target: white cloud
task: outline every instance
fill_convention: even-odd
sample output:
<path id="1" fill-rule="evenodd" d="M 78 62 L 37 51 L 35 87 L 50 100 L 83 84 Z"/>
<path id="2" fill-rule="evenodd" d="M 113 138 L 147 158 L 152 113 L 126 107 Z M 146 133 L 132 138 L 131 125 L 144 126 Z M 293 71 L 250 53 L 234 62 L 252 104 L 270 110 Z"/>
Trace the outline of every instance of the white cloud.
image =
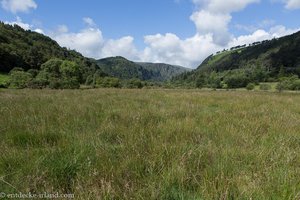
<path id="1" fill-rule="evenodd" d="M 134 38 L 130 36 L 126 36 L 116 40 L 110 39 L 104 42 L 103 48 L 100 51 L 99 57 L 106 57 L 115 56 L 117 55 L 125 57 L 129 59 L 136 60 L 140 59 L 139 58 L 138 55 L 138 51 L 135 46 L 134 43 Z"/>
<path id="2" fill-rule="evenodd" d="M 220 47 L 213 43 L 213 39 L 211 34 L 203 35 L 197 34 L 193 37 L 182 40 L 177 36 L 173 34 L 169 33 L 161 36 L 161 34 L 145 36 L 145 42 L 148 46 L 144 50 L 140 58 L 145 61 L 156 62 L 163 62 L 190 67 L 194 67 L 199 65 L 201 60 L 205 59 L 210 53 L 217 51 Z"/>
<path id="3" fill-rule="evenodd" d="M 286 4 L 285 8 L 286 7 L 288 9 L 294 10 L 295 9 L 300 9 L 300 0 L 285 0 Z"/>
<path id="4" fill-rule="evenodd" d="M 226 45 L 230 39 L 230 35 L 228 31 L 228 25 L 231 20 L 231 18 L 230 14 L 220 13 L 213 13 L 205 10 L 201 10 L 201 11 L 194 12 L 190 18 L 195 24 L 197 28 L 198 33 L 203 34 L 213 33 L 213 38 L 216 43 L 222 45 Z"/>
<path id="5" fill-rule="evenodd" d="M 87 25 L 91 27 L 96 26 L 96 25 L 93 19 L 88 17 L 84 17 L 86 18 L 83 18 L 83 20 Z"/>
<path id="6" fill-rule="evenodd" d="M 57 41 L 60 45 L 68 48 L 77 50 L 85 56 L 90 57 L 96 58 L 100 58 L 112 56 L 117 56 L 117 55 L 126 57 L 129 59 L 138 59 L 138 52 L 133 43 L 134 38 L 130 36 L 123 37 L 118 39 L 105 39 L 102 34 L 102 32 L 96 25 L 91 18 L 83 18 L 83 20 L 87 25 L 88 27 L 76 33 L 69 32 L 67 26 L 63 25 L 59 26 L 56 32 L 50 33 L 50 36 Z"/>
<path id="7" fill-rule="evenodd" d="M 231 36 L 228 30 L 228 26 L 232 18 L 231 13 L 239 11 L 243 9 L 250 4 L 259 2 L 259 0 L 225 0 L 227 1 L 221 0 L 193 0 L 194 4 L 200 8 L 192 14 L 190 18 L 195 24 L 197 28 L 197 32 L 201 34 L 205 34 L 209 33 L 213 34 L 213 38 L 215 43 L 219 45 L 227 45 L 230 40 Z"/>
<path id="8" fill-rule="evenodd" d="M 250 44 L 254 42 L 260 41 L 274 39 L 272 38 L 277 38 L 294 33 L 300 30 L 300 29 L 287 29 L 286 27 L 282 26 L 274 26 L 268 31 L 267 31 L 260 29 L 249 35 L 245 35 L 235 38 L 229 43 L 228 47 L 229 47 L 246 44 Z"/>
<path id="9" fill-rule="evenodd" d="M 263 20 L 259 22 L 258 22 L 254 25 L 249 25 L 237 24 L 233 26 L 236 28 L 236 29 L 248 32 L 255 32 L 256 30 L 263 29 L 267 29 L 275 25 L 276 23 L 276 21 L 271 19 L 266 19 L 264 20 Z"/>
<path id="10" fill-rule="evenodd" d="M 36 9 L 37 7 L 37 5 L 34 0 L 2 0 L 1 2 L 2 8 L 15 14 L 15 13 L 22 12 L 27 12 L 31 9 Z"/>
<path id="11" fill-rule="evenodd" d="M 16 21 L 12 21 L 12 22 L 5 21 L 4 23 L 12 25 L 17 25 L 26 30 L 30 30 L 34 31 L 38 33 L 44 34 L 44 31 L 42 29 L 38 28 L 34 28 L 34 26 L 30 24 L 26 23 L 25 24 L 19 16 L 18 18 L 17 16 Z"/>
<path id="12" fill-rule="evenodd" d="M 97 53 L 103 44 L 103 38 L 102 33 L 99 29 L 95 28 L 87 28 L 77 33 L 69 33 L 67 27 L 65 26 L 60 26 L 58 32 L 53 34 L 51 34 L 52 38 L 54 39 L 62 46 L 77 50 L 78 51 L 82 53 L 83 55 L 91 57 L 97 57 Z"/>
<path id="13" fill-rule="evenodd" d="M 6 24 L 15 25 L 17 25 L 21 27 L 26 30 L 28 30 L 32 28 L 32 25 L 26 23 L 25 24 L 19 16 L 18 18 L 17 16 L 16 21 L 12 21 L 12 22 L 5 21 Z"/>
<path id="14" fill-rule="evenodd" d="M 33 30 L 34 31 L 41 34 L 45 34 L 43 30 L 38 28 Z"/>
<path id="15" fill-rule="evenodd" d="M 221 0 L 193 0 L 194 4 L 201 7 L 205 10 L 209 11 L 213 13 L 229 13 L 236 12 L 242 10 L 248 5 L 252 3 L 256 3 L 260 1 L 261 0 L 225 0 L 227 1 Z"/>
<path id="16" fill-rule="evenodd" d="M 60 34 L 64 33 L 67 33 L 68 31 L 68 27 L 65 25 L 59 25 L 57 29 L 57 33 L 62 33 Z"/>

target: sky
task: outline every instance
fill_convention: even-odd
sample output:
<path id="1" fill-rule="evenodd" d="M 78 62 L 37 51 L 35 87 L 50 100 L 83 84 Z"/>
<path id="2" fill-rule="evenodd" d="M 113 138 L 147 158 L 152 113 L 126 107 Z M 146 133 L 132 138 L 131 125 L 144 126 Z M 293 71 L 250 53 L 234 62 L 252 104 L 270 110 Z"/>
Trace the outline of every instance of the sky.
<path id="1" fill-rule="evenodd" d="M 208 56 L 218 51 L 239 45 L 247 44 L 268 39 L 276 38 L 296 32 L 300 30 L 300 0 L 0 0 L 0 20 L 9 24 L 17 24 L 25 29 L 29 29 L 46 35 L 57 41 L 62 46 L 79 51 L 85 56 L 97 59 L 113 56 L 123 56 L 133 61 L 154 62 L 162 62 L 192 68 L 196 68 Z"/>

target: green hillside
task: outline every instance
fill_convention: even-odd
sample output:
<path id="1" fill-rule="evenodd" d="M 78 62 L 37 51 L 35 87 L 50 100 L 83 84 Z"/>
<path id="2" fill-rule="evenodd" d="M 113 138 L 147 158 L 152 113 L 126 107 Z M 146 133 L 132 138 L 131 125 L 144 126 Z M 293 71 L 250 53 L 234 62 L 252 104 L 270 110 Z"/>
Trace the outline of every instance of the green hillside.
<path id="1" fill-rule="evenodd" d="M 190 70 L 182 67 L 165 64 L 147 63 L 134 62 L 130 61 L 122 57 L 118 56 L 116 57 L 112 57 L 101 59 L 97 61 L 98 65 L 102 71 L 111 76 L 116 77 L 122 79 L 130 79 L 135 78 L 146 81 L 148 80 L 153 81 L 164 81 L 169 80 L 173 77 L 181 73 L 189 71 Z"/>
<path id="2" fill-rule="evenodd" d="M 13 26 L 0 22 L 0 72 L 7 73 L 11 70 L 16 67 L 23 68 L 24 70 L 35 69 L 39 70 L 42 64 L 49 60 L 53 58 L 58 58 L 63 60 L 67 60 L 74 61 L 82 67 L 84 74 L 87 74 L 91 68 L 96 68 L 96 64 L 91 60 L 82 56 L 80 53 L 60 47 L 57 42 L 46 36 L 29 30 L 27 31 L 16 25 Z"/>
<path id="3" fill-rule="evenodd" d="M 170 80 L 172 77 L 176 76 L 185 72 L 191 71 L 191 69 L 186 68 L 179 66 L 172 65 L 161 63 L 151 63 L 139 62 L 136 64 L 138 64 L 148 71 L 151 71 L 155 73 L 153 74 L 159 75 L 152 78 L 153 80 L 162 81 Z"/>
<path id="4" fill-rule="evenodd" d="M 190 85 L 221 87 L 224 86 L 224 83 L 230 86 L 237 87 L 244 87 L 251 82 L 257 83 L 258 82 L 278 81 L 283 77 L 289 77 L 294 75 L 299 76 L 300 74 L 300 32 L 284 37 L 260 42 L 256 42 L 247 46 L 245 45 L 231 48 L 231 50 L 222 51 L 215 55 L 210 56 L 194 71 L 182 74 L 174 78 L 172 82 Z M 235 82 L 239 82 L 239 84 L 231 84 L 232 79 L 236 79 Z"/>
<path id="5" fill-rule="evenodd" d="M 146 70 L 139 65 L 122 57 L 118 56 L 119 57 L 111 57 L 98 60 L 97 63 L 98 65 L 103 71 L 111 76 L 116 77 L 122 79 L 128 79 L 137 78 L 141 80 L 146 80 L 151 79 L 151 77 L 155 75 L 151 73 L 152 72 Z"/>

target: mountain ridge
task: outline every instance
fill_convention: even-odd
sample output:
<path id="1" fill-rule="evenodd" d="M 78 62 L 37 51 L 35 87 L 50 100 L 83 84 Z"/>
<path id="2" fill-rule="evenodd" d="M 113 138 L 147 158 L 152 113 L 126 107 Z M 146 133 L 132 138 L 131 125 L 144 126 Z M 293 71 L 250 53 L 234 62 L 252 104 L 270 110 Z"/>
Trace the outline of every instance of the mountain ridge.
<path id="1" fill-rule="evenodd" d="M 138 78 L 138 79 L 146 81 L 165 81 L 169 80 L 173 77 L 181 73 L 189 71 L 189 69 L 180 66 L 176 66 L 164 63 L 139 62 L 134 62 L 120 56 L 110 57 L 97 60 L 97 63 L 101 70 L 109 75 L 119 78 L 124 79 Z"/>

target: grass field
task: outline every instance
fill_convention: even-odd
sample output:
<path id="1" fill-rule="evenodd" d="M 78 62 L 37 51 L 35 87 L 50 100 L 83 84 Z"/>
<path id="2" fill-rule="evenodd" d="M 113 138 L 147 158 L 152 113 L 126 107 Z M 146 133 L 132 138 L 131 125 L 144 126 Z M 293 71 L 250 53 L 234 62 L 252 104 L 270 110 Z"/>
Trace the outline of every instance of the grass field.
<path id="1" fill-rule="evenodd" d="M 300 199 L 300 93 L 282 93 L 235 91 L 167 90 L 138 90 L 98 89 L 96 90 L 68 90 L 64 91 L 38 90 L 0 90 L 0 192 L 10 193 L 23 192 L 39 193 L 46 192 L 74 193 L 76 199 L 241 199 Z"/>

